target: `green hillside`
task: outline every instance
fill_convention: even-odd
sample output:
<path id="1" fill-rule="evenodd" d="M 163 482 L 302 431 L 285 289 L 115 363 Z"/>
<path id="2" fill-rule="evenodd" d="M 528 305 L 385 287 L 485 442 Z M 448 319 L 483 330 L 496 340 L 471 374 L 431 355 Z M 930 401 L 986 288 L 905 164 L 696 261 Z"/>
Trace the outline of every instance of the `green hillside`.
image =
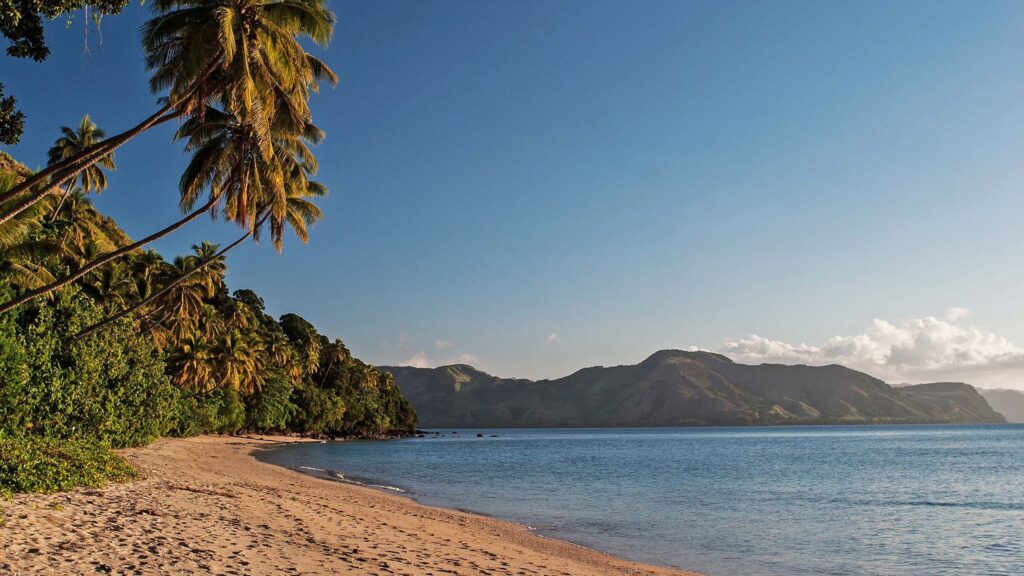
<path id="1" fill-rule="evenodd" d="M 862 373 L 836 365 L 824 367 L 738 364 L 719 354 L 667 350 L 658 352 L 637 365 L 587 368 L 561 379 L 536 381 L 498 378 L 463 365 L 434 368 L 386 367 L 418 412 L 424 427 L 595 427 L 900 423 L 951 422 L 1000 422 L 1004 421 L 972 387 L 962 384 L 931 384 L 898 389 Z"/>

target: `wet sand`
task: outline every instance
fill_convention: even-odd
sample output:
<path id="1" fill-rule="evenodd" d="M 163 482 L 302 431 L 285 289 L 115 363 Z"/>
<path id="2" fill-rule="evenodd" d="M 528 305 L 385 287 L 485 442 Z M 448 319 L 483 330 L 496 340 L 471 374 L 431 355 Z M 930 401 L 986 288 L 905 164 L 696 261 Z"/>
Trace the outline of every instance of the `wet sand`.
<path id="1" fill-rule="evenodd" d="M 207 436 L 187 439 L 162 439 L 147 447 L 121 451 L 144 476 L 138 481 L 51 495 L 21 495 L 0 504 L 6 523 L 0 529 L 0 574 L 176 574 L 267 575 L 290 574 L 589 576 L 610 575 L 686 575 L 690 573 L 630 562 L 565 542 L 537 536 L 518 525 L 473 514 L 421 505 L 407 498 L 364 487 L 325 480 L 257 461 L 254 452 L 292 438 Z"/>

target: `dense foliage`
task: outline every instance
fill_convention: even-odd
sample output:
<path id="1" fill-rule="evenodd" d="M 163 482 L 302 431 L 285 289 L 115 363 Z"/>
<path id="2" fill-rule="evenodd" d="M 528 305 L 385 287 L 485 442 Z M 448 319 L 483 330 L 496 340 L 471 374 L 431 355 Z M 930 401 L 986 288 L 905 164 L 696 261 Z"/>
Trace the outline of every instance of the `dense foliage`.
<path id="1" fill-rule="evenodd" d="M 14 439 L 0 439 L 0 497 L 17 492 L 39 492 L 46 493 L 67 490 L 77 486 L 99 486 L 110 480 L 119 481 L 136 477 L 137 473 L 124 459 L 109 450 L 102 444 L 91 440 L 66 440 L 35 436 Z"/>
<path id="2" fill-rule="evenodd" d="M 230 292 L 224 280 L 227 268 L 215 245 L 203 243 L 169 263 L 154 251 L 136 251 L 89 274 L 46 299 L 36 300 L 0 317 L 0 438 L 31 436 L 66 439 L 87 438 L 112 447 L 139 446 L 165 434 L 235 433 L 242 430 L 330 435 L 363 435 L 413 427 L 417 417 L 388 374 L 355 359 L 340 340 L 332 341 L 299 316 L 287 313 L 278 321 L 266 313 L 263 300 L 252 290 Z M 88 254 L 131 242 L 112 220 L 98 213 L 83 192 L 74 189 L 66 198 L 55 196 L 42 204 L 33 220 L 20 219 L 21 240 L 13 242 L 0 269 L 0 299 L 71 270 Z M 167 286 L 172 288 L 137 311 L 82 335 L 114 312 L 135 307 Z M 6 171 L 0 166 L 0 186 L 18 176 L 16 166 L 8 159 Z"/>
<path id="3" fill-rule="evenodd" d="M 203 243 L 169 263 L 153 251 L 134 251 L 87 274 L 44 299 L 38 299 L 0 315 L 0 495 L 15 492 L 48 492 L 133 477 L 131 467 L 108 448 L 143 445 L 161 436 L 248 431 L 330 435 L 371 435 L 415 427 L 416 415 L 389 375 L 354 358 L 341 341 L 328 339 L 301 317 L 288 313 L 278 321 L 265 312 L 263 300 L 251 290 L 229 291 L 224 280 L 226 266 L 217 246 Z M 77 269 L 94 254 L 131 243 L 113 221 L 97 212 L 79 187 L 51 197 L 27 215 L 0 229 L 0 301 Z M 0 156 L 0 192 L 28 171 L 7 157 Z M 105 180 L 100 173 L 84 173 L 81 182 L 96 191 Z M 94 129 L 85 120 L 76 132 L 80 136 Z M 73 133 L 63 135 L 64 144 L 75 140 Z"/>
<path id="4" fill-rule="evenodd" d="M 316 203 L 328 190 L 313 178 L 319 167 L 311 149 L 324 135 L 312 122 L 308 99 L 321 83 L 338 81 L 328 66 L 307 52 L 301 40 L 325 46 L 333 32 L 335 18 L 323 0 L 156 1 L 142 34 L 142 48 L 160 108 L 131 129 L 109 136 L 86 116 L 75 126 L 63 128 L 48 154 L 46 168 L 33 172 L 0 152 L 0 436 L 21 468 L 0 470 L 15 479 L 0 480 L 13 489 L 61 488 L 64 476 L 43 464 L 57 441 L 85 442 L 89 446 L 120 447 L 143 445 L 164 434 L 234 433 L 243 430 L 331 435 L 371 435 L 414 428 L 416 415 L 389 375 L 354 358 L 341 341 L 327 338 L 299 316 L 270 317 L 260 297 L 250 290 L 229 291 L 225 281 L 227 251 L 266 235 L 280 252 L 287 230 L 303 242 L 323 215 Z M 192 157 L 178 183 L 182 218 L 134 242 L 88 198 L 108 188 L 107 172 L 116 168 L 114 151 L 151 127 L 173 120 L 179 125 L 173 137 Z M 99 13 L 117 13 L 125 1 L 16 2 L 0 9 L 0 32 L 12 42 L 9 55 L 41 59 L 47 54 L 39 19 L 87 6 Z M 200 241 L 190 253 L 168 260 L 144 246 L 182 228 L 203 214 L 238 225 L 242 235 L 224 247 Z M 0 94 L 0 132 L 20 131 L 22 119 L 11 101 Z M 95 459 L 82 470 L 113 471 L 102 457 L 83 449 L 80 456 Z M 39 462 L 37 473 L 54 474 L 54 480 L 26 479 L 32 466 L 25 462 Z M 0 141 L 11 141 L 13 134 L 2 133 Z"/>
<path id="5" fill-rule="evenodd" d="M 0 438 L 28 433 L 54 438 L 91 438 L 116 447 L 142 445 L 167 432 L 177 408 L 179 394 L 165 373 L 165 366 L 151 340 L 138 333 L 129 321 L 123 321 L 89 338 L 77 339 L 66 337 L 102 316 L 103 308 L 78 290 L 70 290 L 44 306 L 28 308 L 16 316 L 4 319 L 3 367 L 11 366 L 0 377 Z"/>

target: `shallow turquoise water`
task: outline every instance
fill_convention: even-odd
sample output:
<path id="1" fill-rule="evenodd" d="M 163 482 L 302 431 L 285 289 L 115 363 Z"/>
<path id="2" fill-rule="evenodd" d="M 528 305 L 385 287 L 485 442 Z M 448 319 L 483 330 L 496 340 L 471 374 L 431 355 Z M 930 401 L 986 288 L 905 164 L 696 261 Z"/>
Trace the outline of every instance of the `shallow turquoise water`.
<path id="1" fill-rule="evenodd" d="M 399 487 L 421 502 L 466 509 L 520 522 L 544 534 L 562 538 L 628 558 L 700 571 L 716 576 L 867 575 L 1024 575 L 1024 425 L 964 426 L 821 427 L 581 430 L 464 430 L 432 439 L 292 445 L 266 453 L 262 458 L 281 465 L 330 469 L 370 483 Z"/>

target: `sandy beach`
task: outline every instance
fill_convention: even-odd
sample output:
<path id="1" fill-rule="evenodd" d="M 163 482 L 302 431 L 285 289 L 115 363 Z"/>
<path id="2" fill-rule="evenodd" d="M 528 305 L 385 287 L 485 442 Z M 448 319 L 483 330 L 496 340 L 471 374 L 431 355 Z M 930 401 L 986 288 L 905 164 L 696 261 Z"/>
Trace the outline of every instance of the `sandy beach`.
<path id="1" fill-rule="evenodd" d="M 565 542 L 537 536 L 518 525 L 471 514 L 421 505 L 407 498 L 372 489 L 316 478 L 255 460 L 253 452 L 290 439 L 212 436 L 183 439 L 162 439 L 149 446 L 122 452 L 143 474 L 139 481 L 52 495 L 21 495 L 0 504 L 6 523 L 0 530 L 0 574 L 202 574 L 235 575 L 283 574 L 588 576 L 593 575 L 683 575 L 688 573 L 626 561 Z"/>

